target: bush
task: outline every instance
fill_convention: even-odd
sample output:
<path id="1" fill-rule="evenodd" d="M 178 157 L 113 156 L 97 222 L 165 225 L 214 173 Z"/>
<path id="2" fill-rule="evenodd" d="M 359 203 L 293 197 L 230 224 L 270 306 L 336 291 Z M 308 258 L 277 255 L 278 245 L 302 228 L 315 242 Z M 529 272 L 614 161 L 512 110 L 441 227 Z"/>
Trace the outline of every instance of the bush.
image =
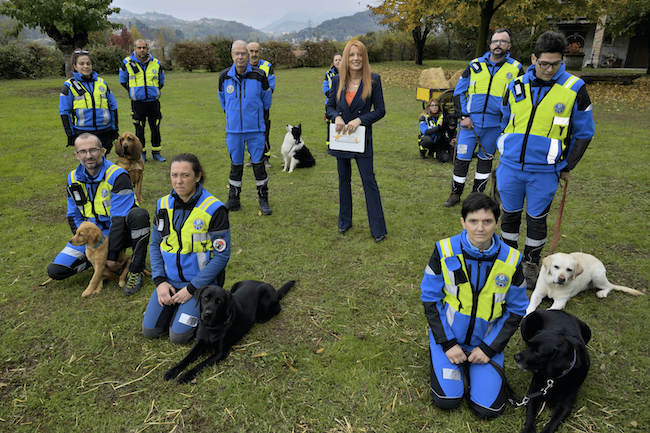
<path id="1" fill-rule="evenodd" d="M 8 79 L 15 78 L 37 78 L 63 75 L 63 54 L 58 49 L 47 47 L 33 43 L 24 44 L 20 43 L 11 43 L 0 48 L 0 78 Z"/>
<path id="2" fill-rule="evenodd" d="M 294 53 L 291 44 L 287 42 L 281 42 L 271 41 L 263 44 L 261 48 L 261 54 L 262 58 L 272 63 L 276 67 L 280 65 L 290 68 L 294 68 L 298 66 L 299 62 Z"/>
<path id="3" fill-rule="evenodd" d="M 216 48 L 208 42 L 199 42 L 191 41 L 187 42 L 178 43 L 172 48 L 171 53 L 172 60 L 175 66 L 191 72 L 192 71 L 203 67 L 210 70 L 216 71 L 218 66 L 216 59 Z"/>
<path id="4" fill-rule="evenodd" d="M 213 58 L 211 66 L 207 68 L 211 71 L 219 71 L 228 68 L 232 63 L 232 57 L 231 52 L 232 44 L 233 40 L 224 38 L 216 38 L 210 41 L 210 45 L 212 45 L 213 51 Z"/>
<path id="5" fill-rule="evenodd" d="M 324 40 L 319 42 L 306 41 L 302 44 L 301 48 L 305 51 L 305 55 L 301 58 L 302 64 L 306 67 L 326 67 L 330 65 L 333 55 L 338 51 L 335 45 L 330 40 Z"/>
<path id="6" fill-rule="evenodd" d="M 96 71 L 100 75 L 113 74 L 117 74 L 123 59 L 130 53 L 117 46 L 96 46 L 89 49 L 93 66 L 93 71 Z"/>

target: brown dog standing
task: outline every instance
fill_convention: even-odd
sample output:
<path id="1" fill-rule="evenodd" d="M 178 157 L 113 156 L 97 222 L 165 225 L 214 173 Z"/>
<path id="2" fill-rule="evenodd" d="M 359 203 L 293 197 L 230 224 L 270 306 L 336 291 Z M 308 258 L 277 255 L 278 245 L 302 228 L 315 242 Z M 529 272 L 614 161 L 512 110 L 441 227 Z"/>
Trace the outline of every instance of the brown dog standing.
<path id="1" fill-rule="evenodd" d="M 123 270 L 120 275 L 109 270 L 106 266 L 106 262 L 108 254 L 108 237 L 104 235 L 100 229 L 93 222 L 84 221 L 77 229 L 75 234 L 70 242 L 73 245 L 86 245 L 85 252 L 86 256 L 92 265 L 94 270 L 93 275 L 87 287 L 81 296 L 84 297 L 98 293 L 103 289 L 103 279 L 116 279 L 119 275 L 119 283 L 120 287 L 124 287 L 130 259 L 121 251 L 118 261 L 123 266 Z"/>
<path id="2" fill-rule="evenodd" d="M 141 193 L 144 169 L 144 164 L 141 157 L 143 148 L 142 144 L 138 138 L 131 132 L 123 132 L 118 138 L 115 145 L 116 152 L 119 157 L 116 164 L 125 169 L 128 173 L 133 184 L 138 202 L 142 203 L 143 201 Z"/>

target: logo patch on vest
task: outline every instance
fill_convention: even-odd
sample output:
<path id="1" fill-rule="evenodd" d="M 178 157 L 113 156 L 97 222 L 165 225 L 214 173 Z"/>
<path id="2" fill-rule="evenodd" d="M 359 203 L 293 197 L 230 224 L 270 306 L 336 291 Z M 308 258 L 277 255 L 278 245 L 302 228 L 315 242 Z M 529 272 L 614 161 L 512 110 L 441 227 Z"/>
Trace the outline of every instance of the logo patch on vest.
<path id="1" fill-rule="evenodd" d="M 234 87 L 233 85 L 229 85 L 226 87 L 226 91 L 228 94 L 232 94 L 234 91 Z"/>
<path id="2" fill-rule="evenodd" d="M 554 106 L 554 111 L 559 114 L 563 112 L 565 108 L 565 105 L 561 103 L 559 103 Z"/>
<path id="3" fill-rule="evenodd" d="M 506 75 L 506 77 L 509 81 L 510 80 L 513 78 L 513 74 L 510 72 L 509 71 Z"/>
<path id="4" fill-rule="evenodd" d="M 204 226 L 204 222 L 200 219 L 196 219 L 193 224 L 194 229 L 199 230 L 201 230 Z"/>
<path id="5" fill-rule="evenodd" d="M 215 239 L 213 243 L 213 248 L 218 252 L 223 252 L 226 248 L 227 244 L 225 240 L 221 238 L 217 238 L 219 239 Z"/>
<path id="6" fill-rule="evenodd" d="M 156 69 L 152 69 L 152 74 L 155 74 L 153 75 L 157 74 L 158 71 Z"/>
<path id="7" fill-rule="evenodd" d="M 101 196 L 105 198 L 109 195 L 109 191 L 106 189 L 102 189 L 101 192 Z"/>
<path id="8" fill-rule="evenodd" d="M 507 275 L 502 273 L 498 274 L 495 278 L 495 282 L 497 286 L 501 288 L 506 287 L 509 281 L 509 279 Z"/>
<path id="9" fill-rule="evenodd" d="M 102 84 L 101 84 L 98 86 L 100 91 L 103 93 L 106 91 L 106 87 Z"/>

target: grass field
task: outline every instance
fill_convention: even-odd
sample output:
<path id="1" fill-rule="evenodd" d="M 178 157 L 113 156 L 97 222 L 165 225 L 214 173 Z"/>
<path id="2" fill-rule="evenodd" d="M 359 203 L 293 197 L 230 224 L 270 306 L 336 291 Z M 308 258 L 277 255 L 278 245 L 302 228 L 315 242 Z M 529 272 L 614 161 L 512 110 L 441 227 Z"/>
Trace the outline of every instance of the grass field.
<path id="1" fill-rule="evenodd" d="M 241 279 L 262 279 L 277 286 L 293 278 L 299 282 L 283 301 L 283 312 L 268 323 L 255 327 L 225 361 L 199 375 L 195 383 L 183 386 L 162 381 L 162 374 L 188 351 L 164 339 L 152 341 L 141 337 L 142 315 L 154 286 L 149 280 L 140 292 L 126 299 L 113 281 L 101 293 L 87 300 L 79 297 L 90 277 L 89 272 L 41 288 L 47 265 L 71 236 L 65 217 L 65 175 L 76 165 L 71 149 L 66 149 L 57 106 L 62 79 L 0 82 L 0 236 L 0 432 L 450 432 L 518 432 L 523 425 L 524 411 L 508 408 L 503 416 L 491 422 L 479 421 L 464 403 L 458 411 L 446 412 L 433 407 L 429 391 L 426 321 L 421 308 L 419 284 L 436 240 L 459 231 L 459 209 L 441 207 L 449 193 L 452 166 L 418 158 L 416 142 L 420 105 L 414 99 L 418 68 L 402 62 L 376 66 L 383 78 L 387 116 L 374 127 L 375 168 L 388 226 L 388 239 L 376 245 L 369 232 L 359 175 L 353 174 L 354 226 L 344 237 L 337 232 L 338 193 L 335 159 L 325 156 L 322 83 L 324 69 L 278 70 L 272 110 L 271 151 L 278 156 L 285 124 L 302 122 L 304 138 L 318 162 L 316 167 L 287 174 L 280 171 L 280 159 L 274 158 L 270 176 L 271 217 L 259 217 L 252 169 L 244 170 L 242 211 L 231 214 L 232 254 L 227 270 L 227 286 Z M 646 82 L 629 87 L 591 86 L 597 135 L 571 178 L 559 250 L 591 252 L 606 264 L 610 281 L 647 291 L 650 279 L 650 206 L 648 134 L 650 120 Z M 559 432 L 640 432 L 650 430 L 648 323 L 650 319 L 648 296 L 637 298 L 616 291 L 606 299 L 597 299 L 592 291 L 577 295 L 566 307 L 590 325 L 594 336 L 589 345 L 593 365 L 572 415 Z M 180 151 L 196 152 L 207 171 L 206 189 L 225 201 L 229 162 L 225 145 L 224 118 L 216 96 L 217 74 L 171 72 L 163 92 L 162 150 L 167 159 Z M 156 199 L 169 192 L 168 164 L 146 163 L 143 206 L 153 213 Z M 523 345 L 517 333 L 506 348 L 506 371 L 515 390 L 523 393 L 531 376 L 515 367 L 512 356 Z M 121 130 L 131 130 L 128 100 L 115 75 L 105 77 L 118 98 Z M 464 62 L 446 62 L 444 67 L 462 69 Z M 549 226 L 555 221 L 558 199 L 551 210 Z"/>

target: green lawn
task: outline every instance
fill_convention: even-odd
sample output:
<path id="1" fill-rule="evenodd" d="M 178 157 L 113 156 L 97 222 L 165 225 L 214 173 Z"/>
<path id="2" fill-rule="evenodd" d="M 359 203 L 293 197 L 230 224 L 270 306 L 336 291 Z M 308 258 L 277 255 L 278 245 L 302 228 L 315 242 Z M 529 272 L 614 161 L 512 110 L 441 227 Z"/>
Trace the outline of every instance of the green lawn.
<path id="1" fill-rule="evenodd" d="M 420 67 L 396 62 L 375 67 L 383 75 L 387 116 L 374 127 L 375 167 L 388 227 L 388 240 L 376 245 L 369 232 L 360 178 L 353 174 L 354 226 L 344 237 L 337 232 L 338 195 L 335 159 L 325 156 L 322 85 L 324 69 L 278 70 L 271 119 L 272 153 L 278 157 L 285 124 L 302 122 L 304 138 L 318 162 L 316 167 L 287 174 L 280 171 L 280 159 L 274 158 L 270 176 L 271 217 L 259 217 L 252 170 L 245 169 L 241 211 L 231 215 L 232 254 L 227 273 L 227 286 L 241 279 L 262 279 L 277 286 L 292 278 L 299 282 L 283 301 L 283 312 L 267 324 L 256 326 L 223 363 L 203 371 L 192 385 L 163 382 L 162 373 L 185 354 L 188 348 L 142 338 L 140 330 L 143 313 L 154 286 L 149 280 L 138 294 L 125 299 L 114 282 L 107 283 L 102 293 L 87 300 L 79 297 L 90 277 L 90 272 L 42 287 L 47 265 L 71 236 L 65 217 L 65 176 L 75 165 L 58 117 L 58 95 L 63 79 L 0 82 L 0 165 L 4 187 L 0 191 L 0 231 L 3 247 L 0 253 L 0 431 L 7 432 L 435 432 L 518 432 L 523 425 L 524 411 L 508 408 L 504 415 L 491 422 L 477 420 L 464 403 L 458 411 L 446 412 L 433 407 L 429 392 L 426 323 L 421 306 L 419 284 L 436 240 L 459 231 L 459 208 L 442 208 L 450 187 L 452 166 L 417 158 L 417 119 L 422 106 L 415 99 L 415 82 Z M 606 264 L 610 281 L 646 291 L 650 280 L 649 194 L 648 105 L 628 104 L 622 93 L 617 104 L 601 102 L 593 91 L 597 135 L 571 178 L 559 250 L 592 252 Z M 588 291 L 571 300 L 566 309 L 592 326 L 592 367 L 574 411 L 560 432 L 641 432 L 650 429 L 649 369 L 648 334 L 642 327 L 650 320 L 648 296 L 637 298 L 615 291 L 605 300 Z M 178 152 L 195 151 L 207 170 L 207 189 L 225 201 L 229 162 L 225 144 L 224 119 L 216 94 L 217 74 L 171 72 L 162 97 L 163 154 L 169 159 Z M 146 163 L 143 205 L 153 214 L 156 199 L 169 192 L 168 164 Z M 517 333 L 506 350 L 506 371 L 516 391 L 523 393 L 531 376 L 515 367 L 511 356 L 523 345 Z M 128 100 L 115 75 L 105 77 L 118 98 L 121 130 L 132 130 Z M 466 62 L 445 62 L 444 67 L 461 70 Z M 548 219 L 551 228 L 557 213 L 557 200 Z"/>

